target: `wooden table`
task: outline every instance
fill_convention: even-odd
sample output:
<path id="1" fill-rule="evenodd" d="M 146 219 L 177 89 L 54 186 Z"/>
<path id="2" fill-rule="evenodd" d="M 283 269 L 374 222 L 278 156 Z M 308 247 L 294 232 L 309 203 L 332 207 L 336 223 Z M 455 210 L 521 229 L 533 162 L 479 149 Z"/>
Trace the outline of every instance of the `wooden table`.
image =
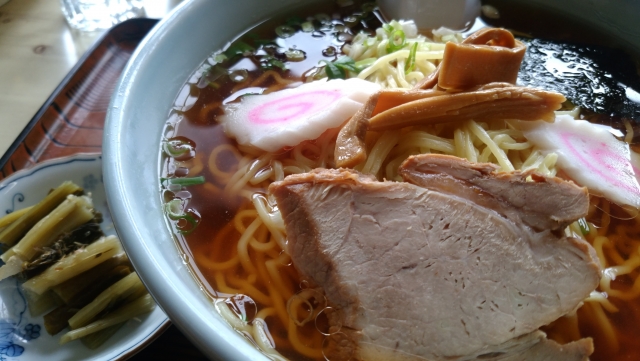
<path id="1" fill-rule="evenodd" d="M 63 18 L 58 0 L 11 0 L 4 5 L 0 5 L 0 156 L 5 153 L 45 102 L 76 64 L 103 34 L 99 32 L 83 33 L 70 29 Z M 164 333 L 137 355 L 133 356 L 130 360 L 207 360 L 175 326 L 170 326 Z M 160 18 L 178 4 L 181 0 L 143 0 L 148 18 Z"/>
<path id="2" fill-rule="evenodd" d="M 103 33 L 99 32 L 85 33 L 73 30 L 67 25 L 61 12 L 59 0 L 11 0 L 0 8 L 0 155 L 4 154 L 12 142 L 80 58 Z M 148 18 L 161 18 L 182 0 L 143 0 Z"/>

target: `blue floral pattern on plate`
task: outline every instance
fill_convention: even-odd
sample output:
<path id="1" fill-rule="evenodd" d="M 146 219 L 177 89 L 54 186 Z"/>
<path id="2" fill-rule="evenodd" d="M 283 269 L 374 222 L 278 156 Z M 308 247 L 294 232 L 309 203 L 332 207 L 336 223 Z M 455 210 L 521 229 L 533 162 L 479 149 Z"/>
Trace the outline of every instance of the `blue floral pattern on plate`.
<path id="1" fill-rule="evenodd" d="M 60 346 L 59 340 L 64 331 L 55 336 L 50 336 L 42 327 L 42 315 L 31 317 L 25 297 L 16 278 L 11 278 L 0 282 L 0 361 L 63 360 L 122 360 L 129 357 L 147 344 L 168 327 L 169 320 L 158 306 L 151 314 L 141 317 L 139 321 L 130 321 L 102 346 L 95 350 L 88 349 L 80 342 L 76 341 Z M 34 204 L 45 196 L 51 189 L 56 187 L 66 180 L 71 180 L 92 194 L 94 205 L 103 215 L 103 228 L 106 233 L 114 234 L 111 218 L 106 202 L 102 177 L 102 165 L 101 156 L 84 154 L 43 162 L 30 169 L 17 172 L 0 182 L 0 216 Z"/>
<path id="2" fill-rule="evenodd" d="M 17 208 L 16 203 L 20 203 L 24 201 L 25 199 L 24 195 L 21 193 L 17 193 L 13 195 L 11 204 L 11 208 L 8 209 L 4 212 L 7 214 L 11 213 Z"/>
<path id="3" fill-rule="evenodd" d="M 2 282 L 2 284 L 10 284 L 0 289 L 0 297 L 2 301 L 2 310 L 0 320 L 0 361 L 7 360 L 7 357 L 13 358 L 23 355 L 25 348 L 15 342 L 20 340 L 29 341 L 37 339 L 40 335 L 41 326 L 39 324 L 29 323 L 24 324 L 24 315 L 27 310 L 27 306 L 25 298 L 20 291 L 19 282 L 15 279 L 9 279 Z"/>

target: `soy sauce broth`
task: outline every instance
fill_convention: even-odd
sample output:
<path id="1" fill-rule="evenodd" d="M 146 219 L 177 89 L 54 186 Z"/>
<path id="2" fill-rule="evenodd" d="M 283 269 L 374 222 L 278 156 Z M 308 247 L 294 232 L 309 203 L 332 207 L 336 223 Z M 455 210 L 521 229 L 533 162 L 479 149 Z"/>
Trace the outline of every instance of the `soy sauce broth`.
<path id="1" fill-rule="evenodd" d="M 196 148 L 196 158 L 182 164 L 172 162 L 168 159 L 163 160 L 163 176 L 188 176 L 185 165 L 202 167 L 208 186 L 190 187 L 183 195 L 165 191 L 164 197 L 180 197 L 187 201 L 190 209 L 199 219 L 199 225 L 189 234 L 175 233 L 188 263 L 205 290 L 214 298 L 232 296 L 216 291 L 214 274 L 204 265 L 196 263 L 194 254 L 203 250 L 215 235 L 229 223 L 243 203 L 239 199 L 227 196 L 219 191 L 225 186 L 216 181 L 208 171 L 207 158 L 215 146 L 225 144 L 236 147 L 235 141 L 226 137 L 216 119 L 220 112 L 215 105 L 235 100 L 239 97 L 261 92 L 273 84 L 273 79 L 250 89 L 242 88 L 239 82 L 226 78 L 214 82 L 202 80 L 211 66 L 212 60 L 195 71 L 176 99 L 175 107 L 169 116 L 166 132 L 167 137 L 182 136 L 192 141 Z M 640 78 L 637 72 L 635 59 L 616 47 L 616 41 L 576 21 L 537 9 L 511 3 L 503 0 L 490 0 L 482 3 L 499 9 L 501 16 L 498 20 L 483 16 L 480 20 L 492 26 L 502 26 L 513 30 L 523 39 L 536 47 L 536 52 L 528 51 L 523 66 L 521 80 L 527 84 L 553 89 L 553 84 L 567 86 L 545 67 L 544 51 L 553 51 L 564 54 L 567 49 L 585 57 L 604 79 L 613 73 L 615 77 L 608 86 L 614 87 L 618 82 L 639 91 Z M 285 63 L 289 70 L 283 71 L 276 66 L 272 69 L 285 78 L 301 82 L 321 60 L 332 61 L 341 55 L 341 46 L 348 37 L 341 40 L 328 29 L 322 33 L 298 31 L 285 38 L 276 39 L 274 28 L 286 23 L 293 16 L 283 16 L 265 22 L 239 38 L 256 47 L 256 41 L 274 39 L 274 58 Z M 621 360 L 625 357 L 639 357 L 640 344 L 636 345 L 632 336 L 640 332 L 640 305 L 637 300 L 620 305 L 621 313 L 609 316 L 622 345 L 617 356 L 608 352 L 602 332 L 595 325 L 584 322 L 579 325 L 580 335 L 570 334 L 561 320 L 548 328 L 551 337 L 564 341 L 590 336 L 595 338 L 596 351 L 591 360 Z M 588 108 L 594 97 L 581 99 L 581 93 L 571 93 L 572 89 L 584 90 L 580 83 L 567 89 L 569 101 L 585 108 L 581 116 L 592 121 L 609 125 L 626 133 L 625 120 L 630 121 L 635 131 L 639 119 L 637 104 L 630 104 L 625 91 L 607 92 L 608 97 L 601 107 Z M 356 2 L 352 7 L 322 6 L 307 9 L 294 15 L 302 19 L 320 13 L 328 14 L 333 25 L 345 25 L 344 17 L 354 13 L 361 13 L 360 2 Z M 259 60 L 243 59 L 228 68 L 233 71 L 246 70 L 246 79 L 256 79 L 264 73 Z M 356 26 L 354 31 L 370 31 L 380 25 L 379 15 L 369 17 Z M 292 49 L 304 52 L 304 61 L 287 62 L 284 51 Z M 308 359 L 290 350 L 278 348 L 280 352 L 293 359 Z M 271 323 L 268 328 L 274 335 L 282 337 L 282 326 Z M 232 169 L 236 160 L 230 156 L 222 159 L 222 167 Z M 601 57 L 594 60 L 584 49 L 595 49 Z M 617 62 L 606 64 L 607 54 L 615 54 Z M 620 287 L 628 287 L 629 280 L 620 278 Z M 614 225 L 629 222 L 615 220 Z M 606 71 L 614 65 L 617 70 Z M 611 104 L 622 104 L 618 109 Z"/>

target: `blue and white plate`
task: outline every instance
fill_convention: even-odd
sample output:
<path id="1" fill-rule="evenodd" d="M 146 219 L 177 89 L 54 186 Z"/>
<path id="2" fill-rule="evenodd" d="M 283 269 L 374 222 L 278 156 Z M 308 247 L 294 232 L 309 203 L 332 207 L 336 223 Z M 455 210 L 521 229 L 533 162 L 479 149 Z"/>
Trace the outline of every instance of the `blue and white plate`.
<path id="1" fill-rule="evenodd" d="M 149 314 L 127 322 L 123 327 L 104 344 L 95 350 L 90 350 L 79 341 L 72 341 L 60 347 L 59 340 L 64 331 L 55 336 L 50 336 L 43 327 L 42 315 L 34 318 L 29 314 L 24 297 L 15 278 L 11 278 L 0 282 L 0 361 L 59 360 L 119 360 L 128 358 L 150 343 L 169 326 L 169 320 L 163 311 L 158 306 Z M 70 180 L 81 186 L 87 192 L 91 192 L 95 208 L 103 214 L 104 220 L 102 227 L 106 234 L 115 234 L 106 200 L 102 176 L 102 156 L 93 154 L 81 154 L 43 162 L 29 169 L 17 172 L 0 182 L 0 216 L 30 205 L 34 205 L 48 194 L 49 190 L 56 187 L 66 180 Z"/>

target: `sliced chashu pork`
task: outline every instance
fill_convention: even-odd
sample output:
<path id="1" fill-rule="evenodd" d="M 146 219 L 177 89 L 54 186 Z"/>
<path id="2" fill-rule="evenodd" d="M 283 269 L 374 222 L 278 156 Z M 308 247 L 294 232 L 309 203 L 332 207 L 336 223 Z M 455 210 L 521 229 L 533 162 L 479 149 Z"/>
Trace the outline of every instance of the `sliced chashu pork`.
<path id="1" fill-rule="evenodd" d="M 288 251 L 301 274 L 323 288 L 329 303 L 338 311 L 332 318 L 333 325 L 342 325 L 341 331 L 350 341 L 347 353 L 366 360 L 467 360 L 473 359 L 538 360 L 585 360 L 592 350 L 591 340 L 583 340 L 562 347 L 546 339 L 538 328 L 577 308 L 598 283 L 600 271 L 593 249 L 585 242 L 547 230 L 537 231 L 508 217 L 522 207 L 514 206 L 512 211 L 501 213 L 465 197 L 469 190 L 460 193 L 435 191 L 408 183 L 380 182 L 351 170 L 317 170 L 310 173 L 290 176 L 270 187 L 285 220 L 288 238 Z M 460 183 L 461 187 L 476 187 L 465 181 Z M 562 180 L 549 183 L 567 185 Z M 508 183 L 508 177 L 497 178 Z"/>
<path id="2" fill-rule="evenodd" d="M 555 230 L 563 229 L 574 221 L 586 215 L 589 206 L 587 190 L 559 178 L 538 176 L 535 170 L 507 172 L 498 172 L 499 166 L 491 163 L 473 163 L 461 158 L 447 155 L 426 154 L 409 157 L 400 167 L 399 172 L 405 181 L 430 189 L 466 198 L 481 206 L 492 209 L 516 222 L 523 222 L 536 230 L 550 229 Z M 532 182 L 526 181 L 531 176 Z"/>

